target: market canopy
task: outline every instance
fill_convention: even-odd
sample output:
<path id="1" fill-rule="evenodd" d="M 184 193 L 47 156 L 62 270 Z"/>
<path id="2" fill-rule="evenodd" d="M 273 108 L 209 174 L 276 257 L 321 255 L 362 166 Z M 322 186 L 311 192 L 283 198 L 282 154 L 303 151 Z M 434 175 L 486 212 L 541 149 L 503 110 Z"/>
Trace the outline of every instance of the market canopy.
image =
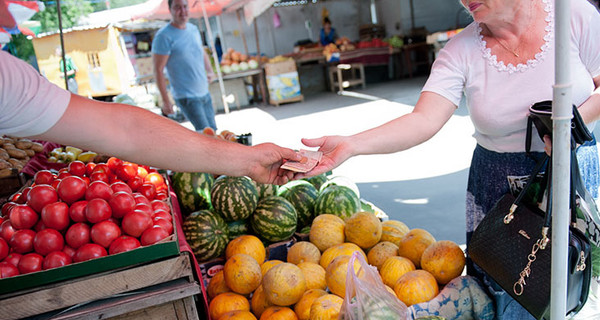
<path id="1" fill-rule="evenodd" d="M 6 0 L 0 0 L 0 43 L 6 43 L 10 41 L 10 34 L 14 34 L 23 33 L 27 35 L 35 35 L 29 29 L 19 25 L 26 21 L 39 11 L 43 11 L 45 7 L 42 1 L 28 1 Z"/>

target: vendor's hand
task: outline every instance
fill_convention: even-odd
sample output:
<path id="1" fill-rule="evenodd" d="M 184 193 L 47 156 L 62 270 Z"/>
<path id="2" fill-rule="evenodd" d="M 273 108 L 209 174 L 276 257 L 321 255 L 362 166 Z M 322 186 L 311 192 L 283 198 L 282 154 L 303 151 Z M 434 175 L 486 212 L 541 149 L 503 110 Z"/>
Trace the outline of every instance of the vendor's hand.
<path id="1" fill-rule="evenodd" d="M 549 135 L 544 135 L 543 139 L 545 144 L 544 149 L 544 150 L 548 156 L 551 156 L 552 147 L 552 143 L 551 138 Z"/>
<path id="2" fill-rule="evenodd" d="M 173 106 L 170 101 L 163 101 L 163 105 L 161 109 L 162 109 L 162 114 L 166 116 L 174 113 Z"/>
<path id="3" fill-rule="evenodd" d="M 293 179 L 301 179 L 307 177 L 315 176 L 330 171 L 338 166 L 352 155 L 349 150 L 349 137 L 341 136 L 326 136 L 321 138 L 311 139 L 302 138 L 302 143 L 309 147 L 319 147 L 319 151 L 323 153 L 322 157 L 318 165 L 309 172 L 296 174 Z"/>
<path id="4" fill-rule="evenodd" d="M 279 168 L 285 160 L 300 161 L 301 157 L 298 153 L 291 149 L 280 147 L 271 143 L 264 143 L 252 147 L 254 156 L 250 161 L 250 166 L 248 176 L 260 183 L 283 185 L 293 178 L 293 172 Z"/>
<path id="5" fill-rule="evenodd" d="M 207 73 L 207 79 L 209 84 L 217 80 L 217 76 L 213 73 L 209 73 L 208 75 Z"/>

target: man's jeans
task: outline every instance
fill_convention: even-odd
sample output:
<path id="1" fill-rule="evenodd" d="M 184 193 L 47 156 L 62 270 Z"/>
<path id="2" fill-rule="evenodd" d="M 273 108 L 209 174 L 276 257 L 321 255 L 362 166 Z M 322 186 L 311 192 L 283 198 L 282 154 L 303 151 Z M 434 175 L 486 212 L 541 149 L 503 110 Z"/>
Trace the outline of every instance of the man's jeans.
<path id="1" fill-rule="evenodd" d="M 186 117 L 193 125 L 197 132 L 201 132 L 206 127 L 211 127 L 216 131 L 215 115 L 210 94 L 201 97 L 187 98 L 175 99 L 176 104 L 182 111 Z"/>

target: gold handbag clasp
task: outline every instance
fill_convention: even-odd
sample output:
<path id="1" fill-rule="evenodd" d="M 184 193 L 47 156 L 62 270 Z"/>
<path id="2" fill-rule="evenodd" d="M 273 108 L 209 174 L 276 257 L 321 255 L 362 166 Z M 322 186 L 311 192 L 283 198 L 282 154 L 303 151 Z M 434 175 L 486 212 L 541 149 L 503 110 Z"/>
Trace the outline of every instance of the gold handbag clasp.
<path id="1" fill-rule="evenodd" d="M 513 220 L 514 216 L 514 212 L 516 211 L 517 207 L 517 205 L 513 203 L 510 208 L 509 211 L 509 213 L 505 216 L 503 220 L 505 224 L 508 224 Z"/>

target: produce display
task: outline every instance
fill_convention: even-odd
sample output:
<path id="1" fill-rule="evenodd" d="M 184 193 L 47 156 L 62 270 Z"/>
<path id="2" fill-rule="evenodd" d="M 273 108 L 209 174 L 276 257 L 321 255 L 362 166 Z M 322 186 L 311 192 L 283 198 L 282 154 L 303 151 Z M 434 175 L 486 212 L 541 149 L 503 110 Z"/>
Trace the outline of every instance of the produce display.
<path id="1" fill-rule="evenodd" d="M 154 169 L 112 157 L 105 163 L 85 163 L 76 160 L 56 173 L 43 169 L 35 174 L 32 185 L 15 194 L 2 207 L 0 219 L 0 279 L 68 265 L 151 245 L 169 238 L 173 233 L 173 224 L 166 184 L 162 175 Z"/>
<path id="2" fill-rule="evenodd" d="M 51 163 L 70 163 L 76 160 L 86 163 L 93 161 L 98 155 L 98 154 L 92 151 L 84 151 L 78 148 L 70 146 L 63 147 L 58 147 L 50 151 L 48 155 L 47 161 Z"/>
<path id="3" fill-rule="evenodd" d="M 221 68 L 224 73 L 229 73 L 242 71 L 246 71 L 250 69 L 255 69 L 259 67 L 259 62 L 263 62 L 263 57 L 251 57 L 245 54 L 238 52 L 231 48 L 229 48 L 223 55 L 221 61 Z"/>
<path id="4" fill-rule="evenodd" d="M 40 143 L 30 141 L 32 140 L 21 138 L 15 138 L 7 136 L 3 136 L 0 140 L 0 178 L 11 176 L 13 173 L 13 168 L 20 172 L 29 160 L 32 157 L 37 153 L 43 152 L 43 147 Z"/>

